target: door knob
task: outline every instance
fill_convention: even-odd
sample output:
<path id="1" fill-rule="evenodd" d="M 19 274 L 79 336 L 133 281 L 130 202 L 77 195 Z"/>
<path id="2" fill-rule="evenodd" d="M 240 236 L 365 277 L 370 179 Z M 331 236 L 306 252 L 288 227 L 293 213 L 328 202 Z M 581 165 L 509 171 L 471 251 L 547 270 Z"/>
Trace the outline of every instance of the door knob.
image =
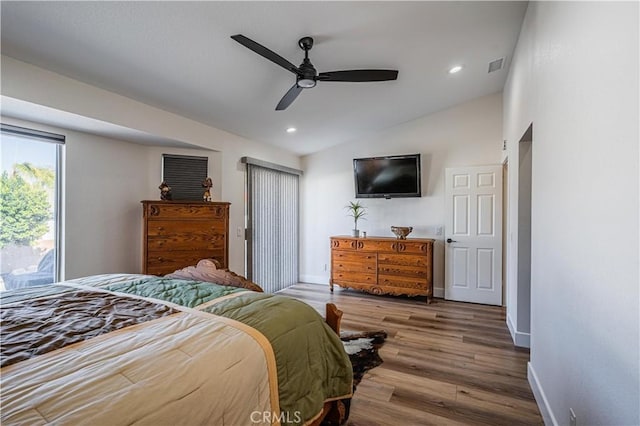
<path id="1" fill-rule="evenodd" d="M 451 240 L 453 239 L 449 238 L 445 241 L 448 243 L 458 242 L 455 240 Z"/>

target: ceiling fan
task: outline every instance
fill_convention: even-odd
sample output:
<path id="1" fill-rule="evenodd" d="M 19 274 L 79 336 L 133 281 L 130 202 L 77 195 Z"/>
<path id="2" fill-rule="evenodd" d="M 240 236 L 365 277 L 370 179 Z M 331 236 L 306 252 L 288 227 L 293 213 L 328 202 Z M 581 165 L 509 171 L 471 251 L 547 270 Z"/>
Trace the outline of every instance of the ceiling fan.
<path id="1" fill-rule="evenodd" d="M 312 88 L 320 81 L 349 82 L 368 82 L 397 80 L 398 70 L 367 69 L 357 70 L 348 70 L 324 72 L 318 73 L 309 59 L 308 55 L 309 51 L 313 46 L 314 41 L 312 37 L 304 37 L 299 40 L 298 44 L 305 52 L 305 57 L 301 65 L 297 67 L 287 60 L 269 49 L 243 35 L 240 34 L 231 36 L 231 38 L 251 50 L 269 60 L 295 74 L 296 76 L 296 82 L 287 92 L 276 106 L 276 110 L 284 110 L 295 100 L 302 90 Z"/>

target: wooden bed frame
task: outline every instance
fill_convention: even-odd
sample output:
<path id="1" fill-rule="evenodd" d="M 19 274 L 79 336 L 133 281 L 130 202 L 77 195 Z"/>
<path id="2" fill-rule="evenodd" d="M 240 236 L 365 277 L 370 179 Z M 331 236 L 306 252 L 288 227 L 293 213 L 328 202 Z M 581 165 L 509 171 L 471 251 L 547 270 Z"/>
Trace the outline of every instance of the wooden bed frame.
<path id="1" fill-rule="evenodd" d="M 351 400 L 348 397 L 347 399 L 325 402 L 322 413 L 317 419 L 309 424 L 312 426 L 318 426 L 322 423 L 325 422 L 330 425 L 340 425 L 346 422 L 348 415 L 347 408 L 349 404 L 344 402 Z M 343 312 L 337 308 L 335 304 L 331 303 L 327 303 L 325 321 L 336 334 L 340 337 L 340 326 Z"/>

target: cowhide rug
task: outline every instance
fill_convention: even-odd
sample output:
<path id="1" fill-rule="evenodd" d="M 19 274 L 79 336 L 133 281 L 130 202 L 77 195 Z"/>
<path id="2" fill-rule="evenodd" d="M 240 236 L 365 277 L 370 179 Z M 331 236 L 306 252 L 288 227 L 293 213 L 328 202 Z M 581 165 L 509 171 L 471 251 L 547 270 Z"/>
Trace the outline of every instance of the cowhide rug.
<path id="1" fill-rule="evenodd" d="M 353 392 L 355 393 L 357 385 L 359 384 L 367 371 L 380 365 L 383 361 L 378 354 L 378 350 L 383 344 L 387 336 L 385 331 L 356 332 L 341 332 L 340 336 L 344 346 L 345 350 L 349 356 L 353 370 Z M 341 411 L 341 424 L 345 423 L 349 417 L 351 399 L 342 400 L 343 407 Z M 324 426 L 335 426 L 339 424 L 335 419 L 325 418 L 321 425 Z"/>
<path id="2" fill-rule="evenodd" d="M 380 365 L 383 361 L 378 354 L 378 349 L 383 345 L 387 335 L 386 331 L 380 330 L 379 331 L 357 332 L 342 332 L 341 337 L 344 347 L 351 361 L 353 368 L 353 374 L 354 378 L 353 383 L 354 391 L 364 375 L 367 371 Z"/>

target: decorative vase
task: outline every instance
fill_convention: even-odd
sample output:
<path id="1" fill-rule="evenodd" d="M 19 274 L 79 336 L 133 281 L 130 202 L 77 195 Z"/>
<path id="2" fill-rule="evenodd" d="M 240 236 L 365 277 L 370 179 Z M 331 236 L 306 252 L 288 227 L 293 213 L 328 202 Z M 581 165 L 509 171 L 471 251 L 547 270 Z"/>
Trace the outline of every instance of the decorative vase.
<path id="1" fill-rule="evenodd" d="M 353 229 L 352 232 L 352 236 L 355 237 L 359 237 L 359 232 L 361 232 L 357 229 Z"/>

